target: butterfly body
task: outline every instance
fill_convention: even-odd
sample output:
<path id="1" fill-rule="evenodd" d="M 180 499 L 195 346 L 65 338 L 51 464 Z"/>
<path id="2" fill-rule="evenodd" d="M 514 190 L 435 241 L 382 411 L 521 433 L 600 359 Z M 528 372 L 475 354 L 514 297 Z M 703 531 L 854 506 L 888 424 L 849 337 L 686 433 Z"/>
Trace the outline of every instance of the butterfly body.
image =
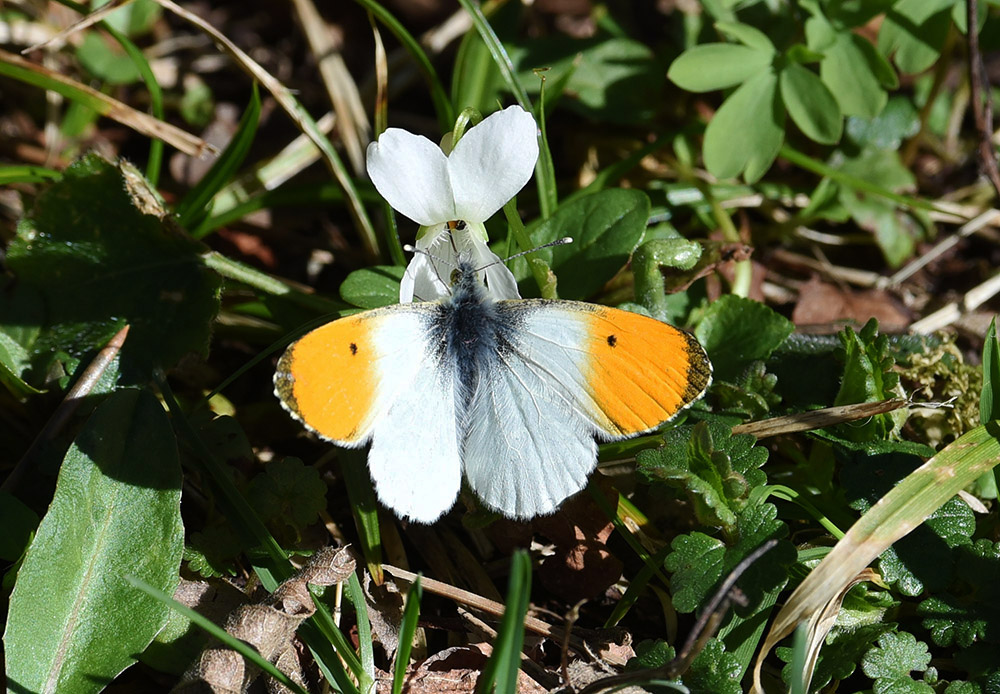
<path id="1" fill-rule="evenodd" d="M 613 441 L 653 430 L 701 396 L 711 380 L 711 367 L 700 346 L 691 335 L 650 318 L 620 310 L 578 302 L 549 300 L 492 300 L 479 281 L 475 269 L 463 261 L 456 272 L 451 296 L 437 302 L 401 304 L 368 311 L 329 323 L 296 341 L 280 359 L 275 377 L 276 393 L 288 411 L 320 436 L 352 448 L 372 440 L 368 463 L 380 500 L 401 515 L 426 523 L 435 519 L 455 502 L 463 475 L 486 506 L 517 519 L 552 512 L 563 499 L 581 489 L 597 462 L 596 438 Z"/>

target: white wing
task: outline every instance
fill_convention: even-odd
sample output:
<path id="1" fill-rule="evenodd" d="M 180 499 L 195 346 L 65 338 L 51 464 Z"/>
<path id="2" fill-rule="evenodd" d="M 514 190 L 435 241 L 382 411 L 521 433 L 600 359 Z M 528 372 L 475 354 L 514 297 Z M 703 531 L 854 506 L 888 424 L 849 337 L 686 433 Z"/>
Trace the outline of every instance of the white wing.
<path id="1" fill-rule="evenodd" d="M 551 361 L 541 355 L 551 347 L 521 325 L 507 334 L 494 363 L 483 369 L 468 412 L 469 424 L 462 451 L 466 477 L 473 490 L 487 506 L 512 518 L 527 518 L 552 512 L 566 498 L 583 488 L 596 463 L 597 451 L 594 436 L 597 430 L 579 406 L 577 397 L 563 383 L 574 383 L 551 372 L 542 362 Z M 579 344 L 573 335 L 563 335 L 563 344 Z M 513 302 L 508 306 L 516 306 L 527 302 Z"/>
<path id="2" fill-rule="evenodd" d="M 354 447 L 372 441 L 368 459 L 370 471 L 380 501 L 401 516 L 429 524 L 452 506 L 461 487 L 461 467 L 456 429 L 454 366 L 440 360 L 430 333 L 436 304 L 405 304 L 365 312 L 324 325 L 293 344 L 279 362 L 276 378 L 277 392 L 287 410 L 318 434 L 339 444 Z"/>
<path id="3" fill-rule="evenodd" d="M 433 305 L 413 305 L 406 317 L 419 319 L 406 321 L 395 319 L 385 321 L 377 328 L 376 339 L 379 344 L 393 345 L 397 348 L 383 358 L 386 376 L 382 386 L 393 389 L 386 412 L 376 419 L 368 459 L 370 471 L 380 501 L 399 515 L 423 523 L 433 522 L 454 504 L 461 487 L 461 472 L 456 425 L 454 370 L 451 364 L 440 360 L 429 340 Z"/>

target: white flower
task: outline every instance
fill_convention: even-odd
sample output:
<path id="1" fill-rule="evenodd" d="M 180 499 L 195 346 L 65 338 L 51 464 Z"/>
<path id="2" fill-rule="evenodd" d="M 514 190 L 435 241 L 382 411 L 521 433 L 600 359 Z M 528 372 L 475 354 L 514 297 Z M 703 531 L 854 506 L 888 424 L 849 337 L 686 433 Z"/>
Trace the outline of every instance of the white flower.
<path id="1" fill-rule="evenodd" d="M 448 155 L 428 139 L 397 128 L 389 128 L 367 149 L 367 170 L 378 192 L 400 213 L 420 225 L 416 246 L 418 250 L 408 267 L 400 288 L 400 301 L 405 303 L 413 299 L 430 300 L 449 295 L 450 289 L 446 282 L 457 264 L 457 254 L 486 269 L 483 274 L 490 294 L 499 299 L 520 297 L 513 276 L 488 248 L 484 222 L 514 196 L 530 179 L 538 155 L 537 128 L 533 117 L 519 106 L 511 106 L 486 118 L 467 132 Z"/>

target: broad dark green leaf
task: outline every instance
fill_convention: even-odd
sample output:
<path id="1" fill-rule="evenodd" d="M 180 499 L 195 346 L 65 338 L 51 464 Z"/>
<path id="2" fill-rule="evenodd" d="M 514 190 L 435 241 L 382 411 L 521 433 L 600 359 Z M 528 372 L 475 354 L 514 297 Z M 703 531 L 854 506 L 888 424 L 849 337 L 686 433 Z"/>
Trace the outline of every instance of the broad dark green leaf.
<path id="1" fill-rule="evenodd" d="M 817 75 L 802 65 L 790 62 L 780 73 L 780 82 L 781 96 L 789 115 L 807 137 L 822 144 L 833 144 L 839 140 L 842 130 L 842 116 L 836 100 L 828 88 Z"/>
<path id="2" fill-rule="evenodd" d="M 710 43 L 696 46 L 684 52 L 673 61 L 667 73 L 668 78 L 683 89 L 693 92 L 703 92 L 732 87 L 740 84 L 768 68 L 775 58 L 775 53 L 738 44 L 718 43 Z"/>
<path id="3" fill-rule="evenodd" d="M 22 285 L 39 294 L 44 302 L 44 314 L 36 317 L 34 325 L 44 328 L 33 346 L 33 365 L 39 369 L 59 350 L 78 355 L 100 348 L 126 323 L 132 327 L 121 355 L 123 376 L 132 382 L 147 378 L 151 366 L 170 367 L 187 353 L 207 350 L 211 322 L 218 311 L 220 278 L 204 266 L 200 255 L 206 250 L 174 227 L 156 196 L 139 173 L 128 164 L 115 165 L 92 153 L 68 167 L 64 178 L 39 196 L 31 213 L 19 226 L 17 238 L 10 244 L 7 261 L 18 282 L 18 292 Z"/>
<path id="4" fill-rule="evenodd" d="M 726 295 L 710 305 L 694 333 L 705 348 L 713 364 L 717 380 L 732 380 L 753 361 L 767 358 L 794 330 L 793 323 L 763 304 L 733 295 Z"/>
<path id="5" fill-rule="evenodd" d="M 530 233 L 532 241 L 539 244 L 570 236 L 574 243 L 538 251 L 538 256 L 547 262 L 558 278 L 558 291 L 561 298 L 572 299 L 584 299 L 594 294 L 628 262 L 629 257 L 641 240 L 649 217 L 650 203 L 645 193 L 635 190 L 609 189 L 575 199 L 560 206 L 555 213 Z M 510 267 L 516 278 L 523 279 L 529 275 L 524 257 L 511 260 Z M 522 291 L 531 291 L 530 281 L 521 285 Z"/>
<path id="6" fill-rule="evenodd" d="M 346 302 L 365 309 L 377 308 L 399 302 L 399 285 L 404 273 L 405 269 L 397 266 L 374 266 L 354 271 L 349 275 L 340 286 L 340 297 Z"/>
<path id="7" fill-rule="evenodd" d="M 145 391 L 125 390 L 115 393 L 97 409 L 66 454 L 58 479 L 55 494 L 20 570 L 11 599 L 5 642 L 8 686 L 21 691 L 98 692 L 140 654 L 167 621 L 168 608 L 129 585 L 125 577 L 137 577 L 170 594 L 176 586 L 183 542 L 183 529 L 180 516 L 180 465 L 171 426 L 158 400 Z"/>
<path id="8" fill-rule="evenodd" d="M 785 111 L 778 97 L 778 78 L 771 70 L 765 70 L 750 78 L 725 100 L 706 128 L 703 149 L 704 164 L 712 174 L 719 178 L 733 177 L 742 173 L 747 182 L 755 182 L 770 168 L 784 140 Z"/>

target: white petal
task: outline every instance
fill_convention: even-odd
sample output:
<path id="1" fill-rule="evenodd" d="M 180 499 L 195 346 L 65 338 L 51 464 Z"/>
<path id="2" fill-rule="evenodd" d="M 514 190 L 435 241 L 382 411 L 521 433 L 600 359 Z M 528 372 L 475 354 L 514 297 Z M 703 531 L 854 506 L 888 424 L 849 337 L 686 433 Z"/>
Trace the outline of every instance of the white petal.
<path id="1" fill-rule="evenodd" d="M 449 179 L 447 159 L 439 147 L 426 138 L 397 128 L 388 128 L 377 141 L 369 144 L 367 151 L 367 170 L 378 192 L 400 213 L 421 225 L 429 225 L 456 219 L 454 199 Z"/>
<path id="2" fill-rule="evenodd" d="M 484 240 L 473 234 L 469 234 L 469 250 L 476 268 L 484 268 L 484 275 L 488 293 L 496 300 L 519 299 L 520 296 L 514 276 L 499 257 L 491 251 Z"/>
<path id="3" fill-rule="evenodd" d="M 532 116 L 519 106 L 513 106 L 493 114 L 471 129 L 461 138 L 447 160 L 449 176 L 454 195 L 456 213 L 454 218 L 474 222 L 483 222 L 513 197 L 530 179 L 538 156 L 537 127 Z"/>
<path id="4" fill-rule="evenodd" d="M 414 255 L 407 267 L 400 285 L 400 303 L 410 303 L 415 299 L 419 301 L 434 301 L 450 295 L 450 291 L 433 267 L 431 259 L 425 254 L 419 253 Z"/>

